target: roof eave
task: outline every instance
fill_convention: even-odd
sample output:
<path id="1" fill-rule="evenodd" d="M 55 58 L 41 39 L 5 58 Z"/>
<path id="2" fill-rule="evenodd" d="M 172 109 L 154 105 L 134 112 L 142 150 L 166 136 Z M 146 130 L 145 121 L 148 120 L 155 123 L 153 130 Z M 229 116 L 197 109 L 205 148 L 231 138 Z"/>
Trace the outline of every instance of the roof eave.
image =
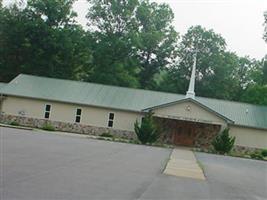
<path id="1" fill-rule="evenodd" d="M 205 105 L 194 99 L 190 98 L 185 98 L 180 100 L 169 102 L 170 103 L 165 103 L 160 105 L 147 108 L 146 108 L 141 111 L 146 112 L 147 112 L 154 109 L 159 108 L 166 107 L 170 105 L 177 104 L 175 103 L 180 103 L 190 101 L 197 104 L 206 110 L 211 112 L 215 114 L 217 116 L 223 119 L 229 124 L 233 124 L 235 123 L 234 121 L 219 113 Z"/>
<path id="2" fill-rule="evenodd" d="M 235 124 L 231 124 L 234 126 L 247 128 L 256 129 L 263 130 L 267 131 L 267 127 L 259 127 L 247 125 L 240 124 L 234 123 Z"/>
<path id="3" fill-rule="evenodd" d="M 140 111 L 141 110 L 126 109 L 115 107 L 110 106 L 110 107 L 98 105 L 87 104 L 85 103 L 70 101 L 65 101 L 49 98 L 51 99 L 46 98 L 32 97 L 14 94 L 6 93 L 1 94 L 4 95 L 16 97 L 32 99 L 41 100 L 56 102 L 70 104 L 74 104 L 78 105 L 94 107 L 98 108 L 111 109 L 123 111 L 133 112 L 138 113 L 145 113 L 142 110 Z"/>

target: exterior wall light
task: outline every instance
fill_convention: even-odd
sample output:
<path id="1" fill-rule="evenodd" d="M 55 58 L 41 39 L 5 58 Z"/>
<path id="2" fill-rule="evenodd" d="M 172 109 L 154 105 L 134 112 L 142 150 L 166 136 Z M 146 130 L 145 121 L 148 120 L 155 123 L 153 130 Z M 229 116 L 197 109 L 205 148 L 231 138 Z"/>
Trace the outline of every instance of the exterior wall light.
<path id="1" fill-rule="evenodd" d="M 186 108 L 187 111 L 190 111 L 191 109 L 192 108 L 188 105 Z"/>

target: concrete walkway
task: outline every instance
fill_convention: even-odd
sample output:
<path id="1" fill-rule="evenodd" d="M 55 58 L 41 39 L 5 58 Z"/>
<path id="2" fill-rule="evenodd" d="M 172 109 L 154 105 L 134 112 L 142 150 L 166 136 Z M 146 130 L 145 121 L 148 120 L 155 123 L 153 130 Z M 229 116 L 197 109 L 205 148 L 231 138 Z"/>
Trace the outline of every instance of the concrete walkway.
<path id="1" fill-rule="evenodd" d="M 185 177 L 197 179 L 201 180 L 205 180 L 205 175 L 204 177 L 203 171 L 198 164 L 194 154 L 191 150 L 184 148 L 174 148 L 172 152 L 170 159 L 164 171 L 164 174 L 176 176 L 181 177 Z"/>

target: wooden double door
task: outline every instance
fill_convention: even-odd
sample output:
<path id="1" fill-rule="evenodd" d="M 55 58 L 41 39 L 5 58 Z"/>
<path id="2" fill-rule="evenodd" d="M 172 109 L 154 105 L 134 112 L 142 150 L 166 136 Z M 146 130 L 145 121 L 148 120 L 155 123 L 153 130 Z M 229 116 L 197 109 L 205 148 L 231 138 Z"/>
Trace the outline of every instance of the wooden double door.
<path id="1" fill-rule="evenodd" d="M 183 124 L 178 123 L 176 127 L 172 127 L 172 141 L 174 145 L 190 146 L 194 146 L 194 145 L 196 138 L 196 128 L 194 123 L 187 122 L 185 123 L 181 123 Z"/>

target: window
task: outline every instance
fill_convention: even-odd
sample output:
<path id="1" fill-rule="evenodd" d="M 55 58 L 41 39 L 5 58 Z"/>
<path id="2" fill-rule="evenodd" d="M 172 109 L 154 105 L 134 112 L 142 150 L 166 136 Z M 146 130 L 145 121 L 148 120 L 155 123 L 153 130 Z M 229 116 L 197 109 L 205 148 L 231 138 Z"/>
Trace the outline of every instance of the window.
<path id="1" fill-rule="evenodd" d="M 109 113 L 108 127 L 113 127 L 114 115 L 114 113 Z"/>
<path id="2" fill-rule="evenodd" d="M 113 121 L 109 120 L 108 123 L 108 127 L 113 127 Z"/>
<path id="3" fill-rule="evenodd" d="M 109 113 L 109 120 L 113 120 L 114 118 L 114 113 Z"/>
<path id="4" fill-rule="evenodd" d="M 49 119 L 51 110 L 51 105 L 47 104 L 46 106 L 45 104 L 45 112 L 44 117 L 45 119 Z"/>
<path id="5" fill-rule="evenodd" d="M 80 123 L 81 119 L 81 115 L 82 111 L 79 107 L 76 111 L 76 116 L 75 121 L 76 123 Z"/>

